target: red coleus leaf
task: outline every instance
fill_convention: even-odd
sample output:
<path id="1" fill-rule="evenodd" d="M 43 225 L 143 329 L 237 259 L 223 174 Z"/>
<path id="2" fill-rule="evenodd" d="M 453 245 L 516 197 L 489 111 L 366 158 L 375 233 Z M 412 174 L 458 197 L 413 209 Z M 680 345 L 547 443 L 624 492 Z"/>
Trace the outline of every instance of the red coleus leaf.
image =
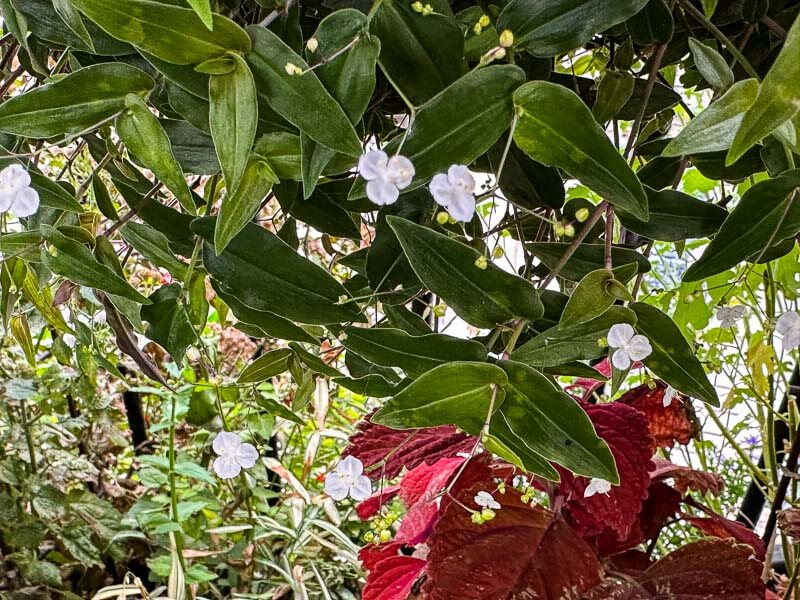
<path id="1" fill-rule="evenodd" d="M 432 464 L 441 458 L 452 457 L 470 451 L 474 445 L 476 439 L 460 432 L 453 426 L 442 426 L 433 428 L 406 430 L 397 430 L 373 423 L 366 419 L 359 424 L 357 433 L 350 437 L 350 443 L 343 453 L 343 456 L 351 455 L 361 460 L 365 467 L 365 472 L 371 479 L 376 480 L 382 477 L 395 478 L 403 468 L 412 469 L 421 464 Z"/>
<path id="2" fill-rule="evenodd" d="M 399 486 L 391 486 L 386 488 L 380 489 L 369 498 L 359 503 L 356 507 L 357 514 L 362 521 L 367 520 L 378 514 L 383 505 L 391 501 L 397 494 L 400 488 Z"/>
<path id="3" fill-rule="evenodd" d="M 629 579 L 608 580 L 583 596 L 583 600 L 762 600 L 765 596 L 765 587 L 761 579 L 762 563 L 755 558 L 751 547 L 736 543 L 732 540 L 704 539 L 684 546 L 656 562 L 634 580 Z"/>
<path id="4" fill-rule="evenodd" d="M 800 539 L 800 509 L 794 508 L 790 509 L 778 511 L 777 516 L 777 521 L 780 528 L 786 535 L 790 536 L 796 540 Z"/>
<path id="5" fill-rule="evenodd" d="M 583 405 L 598 434 L 609 446 L 615 459 L 620 477 L 620 484 L 613 487 L 608 494 L 597 494 L 584 497 L 590 480 L 584 477 L 577 477 L 562 467 L 557 467 L 562 478 L 557 493 L 563 500 L 568 519 L 575 527 L 579 534 L 585 538 L 596 536 L 610 529 L 618 539 L 627 539 L 642 507 L 650 482 L 649 470 L 653 468 L 651 458 L 653 451 L 653 440 L 649 433 L 646 418 L 641 412 L 624 404 L 612 403 L 599 405 Z"/>
<path id="6" fill-rule="evenodd" d="M 749 545 L 753 550 L 756 556 L 760 561 L 764 560 L 766 553 L 766 548 L 762 539 L 751 529 L 740 523 L 712 513 L 711 516 L 700 518 L 689 518 L 688 521 L 695 527 L 699 529 L 709 536 L 725 539 L 732 539 L 740 543 Z"/>
<path id="7" fill-rule="evenodd" d="M 569 597 L 600 583 L 601 565 L 591 549 L 561 517 L 542 507 L 532 507 L 521 502 L 519 492 L 509 488 L 505 494 L 494 493 L 494 499 L 502 505 L 493 519 L 479 526 L 471 522 L 471 514 L 464 506 L 477 508 L 473 497 L 480 491 L 492 491 L 496 487 L 490 470 L 478 460 L 465 469 L 464 478 L 472 483 L 467 486 L 454 486 L 456 501 L 448 502 L 428 542 L 428 578 L 424 586 L 425 600 L 528 600 L 554 600 Z M 491 477 L 479 479 L 471 470 Z"/>
<path id="8" fill-rule="evenodd" d="M 684 494 L 691 489 L 702 494 L 711 493 L 717 497 L 724 487 L 724 481 L 720 475 L 696 470 L 689 467 L 676 465 L 667 460 L 654 457 L 655 468 L 651 470 L 650 476 L 653 481 L 673 480 L 673 487 Z"/>
<path id="9" fill-rule="evenodd" d="M 686 396 L 677 392 L 668 406 L 664 406 L 664 398 L 668 385 L 661 381 L 657 381 L 655 387 L 651 388 L 647 385 L 641 385 L 625 393 L 616 401 L 633 407 L 645 414 L 650 432 L 657 446 L 663 448 L 672 448 L 676 442 L 685 446 L 698 434 L 700 429 L 691 404 Z"/>
<path id="10" fill-rule="evenodd" d="M 398 553 L 403 544 L 392 543 L 366 547 L 358 554 L 364 566 L 369 572 L 366 584 L 362 591 L 362 600 L 405 600 L 412 591 L 414 585 L 424 571 L 426 564 L 425 560 Z"/>

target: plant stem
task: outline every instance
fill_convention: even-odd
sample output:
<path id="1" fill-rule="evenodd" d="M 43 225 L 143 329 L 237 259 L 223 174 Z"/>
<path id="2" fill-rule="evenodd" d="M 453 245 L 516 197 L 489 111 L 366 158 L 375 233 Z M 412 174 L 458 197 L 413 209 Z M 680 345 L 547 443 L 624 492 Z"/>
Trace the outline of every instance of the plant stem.
<path id="1" fill-rule="evenodd" d="M 656 51 L 651 60 L 650 70 L 642 99 L 642 104 L 630 132 L 623 155 L 626 159 L 630 158 L 631 165 L 633 160 L 632 151 L 639 134 L 649 100 L 652 93 L 667 46 L 666 44 L 662 44 L 657 47 Z"/>
<path id="2" fill-rule="evenodd" d="M 614 210 L 612 205 L 608 202 L 606 209 L 605 237 L 604 242 L 605 246 L 604 251 L 604 263 L 607 270 L 611 271 L 613 267 L 612 254 L 612 247 L 614 224 Z"/>
<path id="3" fill-rule="evenodd" d="M 547 277 L 543 280 L 539 286 L 540 289 L 544 289 L 555 279 L 588 234 L 604 213 L 606 208 L 606 202 L 600 203 L 587 221 L 581 231 L 576 235 L 565 253 Z"/>
<path id="4" fill-rule="evenodd" d="M 172 521 L 180 527 L 180 523 L 178 515 L 178 505 L 176 479 L 175 466 L 176 462 L 175 455 L 175 425 L 176 397 L 174 393 L 171 396 L 171 403 L 169 429 L 169 447 L 168 451 L 169 469 L 169 483 L 171 507 L 171 515 Z M 174 531 L 176 550 L 181 567 L 185 574 L 186 568 L 185 560 L 183 556 L 183 542 L 182 529 L 179 528 Z M 191 598 L 191 593 L 187 585 L 187 598 Z"/>
<path id="5" fill-rule="evenodd" d="M 20 409 L 23 427 L 30 458 L 30 470 L 32 475 L 37 474 L 37 466 L 34 442 L 28 417 L 26 403 L 24 399 L 20 399 Z"/>

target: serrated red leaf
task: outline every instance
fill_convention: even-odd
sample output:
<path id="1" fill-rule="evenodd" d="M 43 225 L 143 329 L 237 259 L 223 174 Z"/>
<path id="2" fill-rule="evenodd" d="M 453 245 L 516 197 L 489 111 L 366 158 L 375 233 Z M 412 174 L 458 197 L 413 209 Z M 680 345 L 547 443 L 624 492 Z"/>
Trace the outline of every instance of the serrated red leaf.
<path id="1" fill-rule="evenodd" d="M 617 401 L 637 409 L 646 416 L 650 433 L 658 447 L 665 448 L 672 448 L 676 442 L 685 446 L 698 434 L 700 429 L 690 401 L 685 395 L 676 392 L 669 406 L 665 407 L 663 403 L 667 385 L 662 381 L 657 381 L 655 387 L 651 388 L 647 385 L 641 385 L 623 394 Z"/>
<path id="2" fill-rule="evenodd" d="M 777 516 L 777 521 L 780 528 L 786 535 L 790 536 L 796 540 L 800 539 L 800 509 L 794 508 L 778 511 Z"/>
<path id="3" fill-rule="evenodd" d="M 382 544 L 369 544 L 363 547 L 359 552 L 359 559 L 366 571 L 372 571 L 376 568 L 377 564 L 389 557 L 400 555 L 400 551 L 404 546 L 404 544 L 394 541 Z"/>
<path id="4" fill-rule="evenodd" d="M 711 493 L 717 497 L 724 488 L 724 481 L 720 475 L 697 470 L 684 466 L 676 465 L 665 459 L 653 458 L 655 468 L 651 470 L 650 476 L 653 481 L 673 480 L 673 487 L 685 495 L 687 491 L 691 489 L 702 494 Z"/>
<path id="5" fill-rule="evenodd" d="M 638 577 L 648 569 L 653 563 L 650 557 L 644 552 L 640 550 L 629 550 L 621 554 L 618 554 L 607 559 L 612 571 L 622 573 L 631 577 Z"/>
<path id="6" fill-rule="evenodd" d="M 493 519 L 479 526 L 471 522 L 471 514 L 464 506 L 475 507 L 474 497 L 480 490 L 491 491 L 496 487 L 491 469 L 477 460 L 465 469 L 464 480 L 472 483 L 466 486 L 453 486 L 456 500 L 447 504 L 428 542 L 428 578 L 424 586 L 425 600 L 528 600 L 553 600 L 565 598 L 567 594 L 577 594 L 600 583 L 601 566 L 592 550 L 561 517 L 542 507 L 532 507 L 521 502 L 519 492 L 510 488 L 503 494 L 495 493 L 494 497 L 501 505 Z"/>
<path id="7" fill-rule="evenodd" d="M 751 529 L 742 524 L 719 515 L 713 514 L 711 516 L 700 518 L 689 518 L 688 521 L 694 526 L 709 536 L 716 537 L 722 539 L 732 539 L 740 543 L 749 545 L 753 550 L 756 556 L 760 561 L 764 560 L 766 553 L 766 548 L 762 539 Z"/>
<path id="8" fill-rule="evenodd" d="M 375 481 L 382 477 L 393 478 L 399 475 L 403 468 L 412 469 L 421 464 L 432 464 L 442 458 L 453 457 L 461 453 L 468 453 L 474 446 L 475 438 L 467 435 L 448 425 L 432 428 L 405 430 L 397 430 L 373 423 L 367 417 L 359 424 L 357 432 L 350 437 L 349 444 L 342 456 L 352 455 L 361 460 L 365 468 L 365 474 Z M 375 468 L 369 468 L 376 465 L 382 465 Z"/>
<path id="9" fill-rule="evenodd" d="M 762 563 L 756 559 L 750 546 L 735 543 L 733 540 L 705 539 L 684 546 L 656 562 L 634 581 L 630 579 L 609 580 L 584 595 L 583 600 L 762 600 L 765 596 L 765 587 L 761 579 Z"/>
<path id="10" fill-rule="evenodd" d="M 363 521 L 367 520 L 378 514 L 383 505 L 391 501 L 397 494 L 400 488 L 399 486 L 391 486 L 380 489 L 369 498 L 357 504 L 356 509 L 359 518 Z"/>
<path id="11" fill-rule="evenodd" d="M 402 555 L 396 555 L 385 558 L 377 563 L 369 573 L 366 584 L 362 591 L 362 600 L 406 600 L 411 592 L 414 585 L 423 572 L 426 566 L 426 561 L 415 557 Z"/>
<path id="12" fill-rule="evenodd" d="M 591 480 L 584 477 L 577 477 L 565 469 L 557 466 L 561 479 L 557 494 L 564 499 L 564 509 L 570 522 L 582 537 L 587 538 L 599 535 L 608 530 L 614 531 L 618 539 L 626 539 L 629 535 L 648 493 L 650 481 L 649 471 L 655 465 L 650 461 L 653 451 L 653 440 L 649 433 L 646 418 L 641 412 L 624 404 L 614 403 L 598 405 L 583 405 L 598 434 L 609 446 L 615 459 L 620 477 L 620 484 L 613 487 L 608 494 L 596 494 L 587 498 L 583 496 Z"/>

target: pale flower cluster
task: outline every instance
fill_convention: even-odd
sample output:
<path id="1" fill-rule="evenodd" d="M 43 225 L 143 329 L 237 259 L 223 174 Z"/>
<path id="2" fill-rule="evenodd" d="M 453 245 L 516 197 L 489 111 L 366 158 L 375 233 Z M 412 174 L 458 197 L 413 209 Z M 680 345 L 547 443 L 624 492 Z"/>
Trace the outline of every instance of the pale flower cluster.
<path id="1" fill-rule="evenodd" d="M 0 213 L 10 212 L 19 217 L 29 217 L 38 211 L 40 201 L 38 192 L 30 186 L 31 178 L 27 171 L 19 164 L 13 164 L 0 170 Z"/>

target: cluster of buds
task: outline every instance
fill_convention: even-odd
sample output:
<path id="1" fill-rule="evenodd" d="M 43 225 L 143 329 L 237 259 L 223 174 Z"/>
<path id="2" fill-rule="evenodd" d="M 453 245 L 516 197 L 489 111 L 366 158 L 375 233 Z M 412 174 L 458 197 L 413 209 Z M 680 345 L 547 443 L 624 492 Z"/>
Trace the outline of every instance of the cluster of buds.
<path id="1" fill-rule="evenodd" d="M 427 3 L 423 5 L 419 0 L 416 0 L 411 6 L 414 11 L 421 14 L 423 16 L 427 16 L 433 13 L 434 11 L 433 7 Z"/>
<path id="2" fill-rule="evenodd" d="M 501 60 L 506 57 L 508 48 L 512 46 L 514 42 L 514 35 L 510 30 L 506 29 L 499 34 L 499 45 L 486 52 L 481 59 L 481 64 L 488 64 L 496 60 Z"/>
<path id="3" fill-rule="evenodd" d="M 476 36 L 480 35 L 485 27 L 490 26 L 490 19 L 487 14 L 483 14 L 475 24 L 473 27 L 473 31 Z"/>
<path id="4" fill-rule="evenodd" d="M 475 267 L 476 267 L 481 270 L 483 270 L 487 269 L 489 263 L 487 257 L 483 255 L 480 255 L 474 262 Z"/>
<path id="5" fill-rule="evenodd" d="M 570 223 L 562 224 L 558 223 L 554 225 L 554 230 L 555 234 L 559 237 L 565 237 L 572 238 L 575 234 L 575 230 L 574 226 Z"/>
<path id="6" fill-rule="evenodd" d="M 291 62 L 287 62 L 284 68 L 287 74 L 291 76 L 298 75 L 302 75 L 305 71 L 300 67 Z"/>
<path id="7" fill-rule="evenodd" d="M 367 543 L 384 543 L 390 541 L 393 535 L 391 527 L 397 520 L 399 516 L 396 512 L 389 510 L 385 515 L 375 519 L 370 522 L 370 530 L 363 534 L 363 540 Z"/>

